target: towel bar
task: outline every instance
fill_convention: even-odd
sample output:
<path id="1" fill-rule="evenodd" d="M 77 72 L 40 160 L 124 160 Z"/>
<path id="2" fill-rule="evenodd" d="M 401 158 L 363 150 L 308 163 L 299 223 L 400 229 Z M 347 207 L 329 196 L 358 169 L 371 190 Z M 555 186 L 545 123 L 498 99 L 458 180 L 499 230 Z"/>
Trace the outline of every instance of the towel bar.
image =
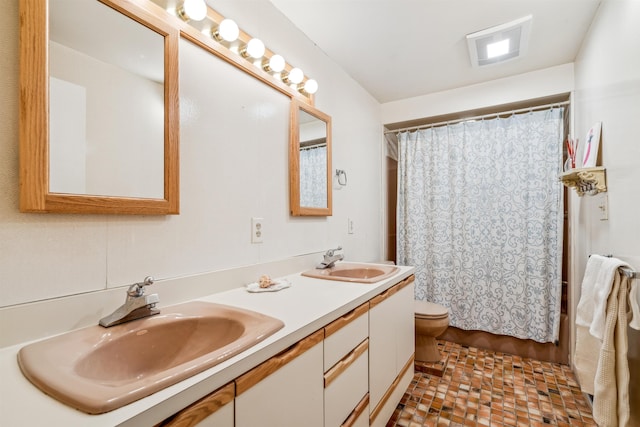
<path id="1" fill-rule="evenodd" d="M 638 272 L 633 270 L 628 267 L 620 267 L 619 269 L 621 273 L 628 277 L 632 279 L 636 279 L 640 277 Z"/>
<path id="2" fill-rule="evenodd" d="M 620 272 L 627 277 L 632 279 L 636 279 L 640 278 L 640 272 L 632 270 L 631 268 L 624 266 L 623 266 L 619 268 Z M 614 257 L 612 256 L 614 255 L 609 254 L 603 256 L 610 258 Z M 590 254 L 589 257 L 591 256 Z"/>

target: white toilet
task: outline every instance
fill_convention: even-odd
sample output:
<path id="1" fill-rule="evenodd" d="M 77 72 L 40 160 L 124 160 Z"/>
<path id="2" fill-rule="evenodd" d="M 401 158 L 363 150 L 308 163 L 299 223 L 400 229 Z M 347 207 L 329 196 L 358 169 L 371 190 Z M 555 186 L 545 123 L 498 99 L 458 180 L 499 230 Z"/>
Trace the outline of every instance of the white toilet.
<path id="1" fill-rule="evenodd" d="M 421 362 L 436 362 L 441 360 L 441 355 L 437 347 L 436 338 L 446 330 L 449 324 L 449 318 L 448 309 L 441 305 L 426 301 L 421 301 L 415 300 L 415 360 Z"/>

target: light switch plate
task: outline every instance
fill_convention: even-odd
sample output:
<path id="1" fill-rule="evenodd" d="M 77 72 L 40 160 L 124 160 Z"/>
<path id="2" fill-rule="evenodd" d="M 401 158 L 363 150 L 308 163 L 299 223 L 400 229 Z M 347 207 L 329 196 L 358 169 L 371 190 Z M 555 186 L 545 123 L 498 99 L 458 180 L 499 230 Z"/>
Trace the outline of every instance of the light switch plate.
<path id="1" fill-rule="evenodd" d="M 607 193 L 603 192 L 604 193 L 600 193 L 600 198 L 598 202 L 598 207 L 600 211 L 600 221 L 604 221 L 608 220 L 608 197 Z"/>

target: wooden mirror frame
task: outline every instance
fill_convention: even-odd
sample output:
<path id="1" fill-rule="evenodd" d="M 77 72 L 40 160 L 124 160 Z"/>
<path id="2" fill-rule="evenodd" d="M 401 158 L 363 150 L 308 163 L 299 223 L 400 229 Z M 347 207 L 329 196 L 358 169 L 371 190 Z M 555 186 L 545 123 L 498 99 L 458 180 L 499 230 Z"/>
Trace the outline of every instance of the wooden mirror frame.
<path id="1" fill-rule="evenodd" d="M 179 213 L 179 130 L 178 55 L 179 31 L 163 19 L 165 11 L 151 3 L 147 6 L 127 0 L 96 0 L 133 19 L 164 37 L 164 99 L 165 109 L 164 132 L 164 198 L 144 198 L 57 193 L 49 192 L 49 41 L 48 0 L 20 0 L 20 110 L 19 129 L 20 211 L 25 212 L 46 212 L 100 214 L 128 214 L 159 215 Z"/>
<path id="2" fill-rule="evenodd" d="M 331 137 L 332 133 L 331 128 L 331 117 L 312 106 L 293 98 L 291 102 L 290 111 L 290 133 L 289 156 L 290 200 L 290 211 L 292 216 L 332 216 L 332 188 Z M 323 208 L 300 206 L 300 131 L 299 122 L 301 110 L 325 122 L 327 134 L 326 136 L 327 152 L 327 175 L 326 179 L 327 189 L 327 206 Z"/>

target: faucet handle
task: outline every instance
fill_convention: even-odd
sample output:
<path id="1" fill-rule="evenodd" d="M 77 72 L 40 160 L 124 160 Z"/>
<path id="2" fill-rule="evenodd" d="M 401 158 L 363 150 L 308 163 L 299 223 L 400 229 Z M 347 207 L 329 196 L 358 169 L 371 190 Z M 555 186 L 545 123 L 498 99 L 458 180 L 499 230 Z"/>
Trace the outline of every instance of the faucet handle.
<path id="1" fill-rule="evenodd" d="M 144 287 L 147 286 L 151 285 L 155 282 L 154 281 L 153 277 L 149 276 L 145 277 L 145 278 L 143 282 L 135 283 L 130 286 L 127 292 L 128 295 L 134 297 L 139 297 L 143 295 L 144 293 Z"/>
<path id="2" fill-rule="evenodd" d="M 341 246 L 336 247 L 338 248 L 333 249 L 329 249 L 326 254 L 328 255 L 326 256 L 333 256 L 335 252 L 335 251 L 339 251 L 343 249 L 342 248 Z"/>

